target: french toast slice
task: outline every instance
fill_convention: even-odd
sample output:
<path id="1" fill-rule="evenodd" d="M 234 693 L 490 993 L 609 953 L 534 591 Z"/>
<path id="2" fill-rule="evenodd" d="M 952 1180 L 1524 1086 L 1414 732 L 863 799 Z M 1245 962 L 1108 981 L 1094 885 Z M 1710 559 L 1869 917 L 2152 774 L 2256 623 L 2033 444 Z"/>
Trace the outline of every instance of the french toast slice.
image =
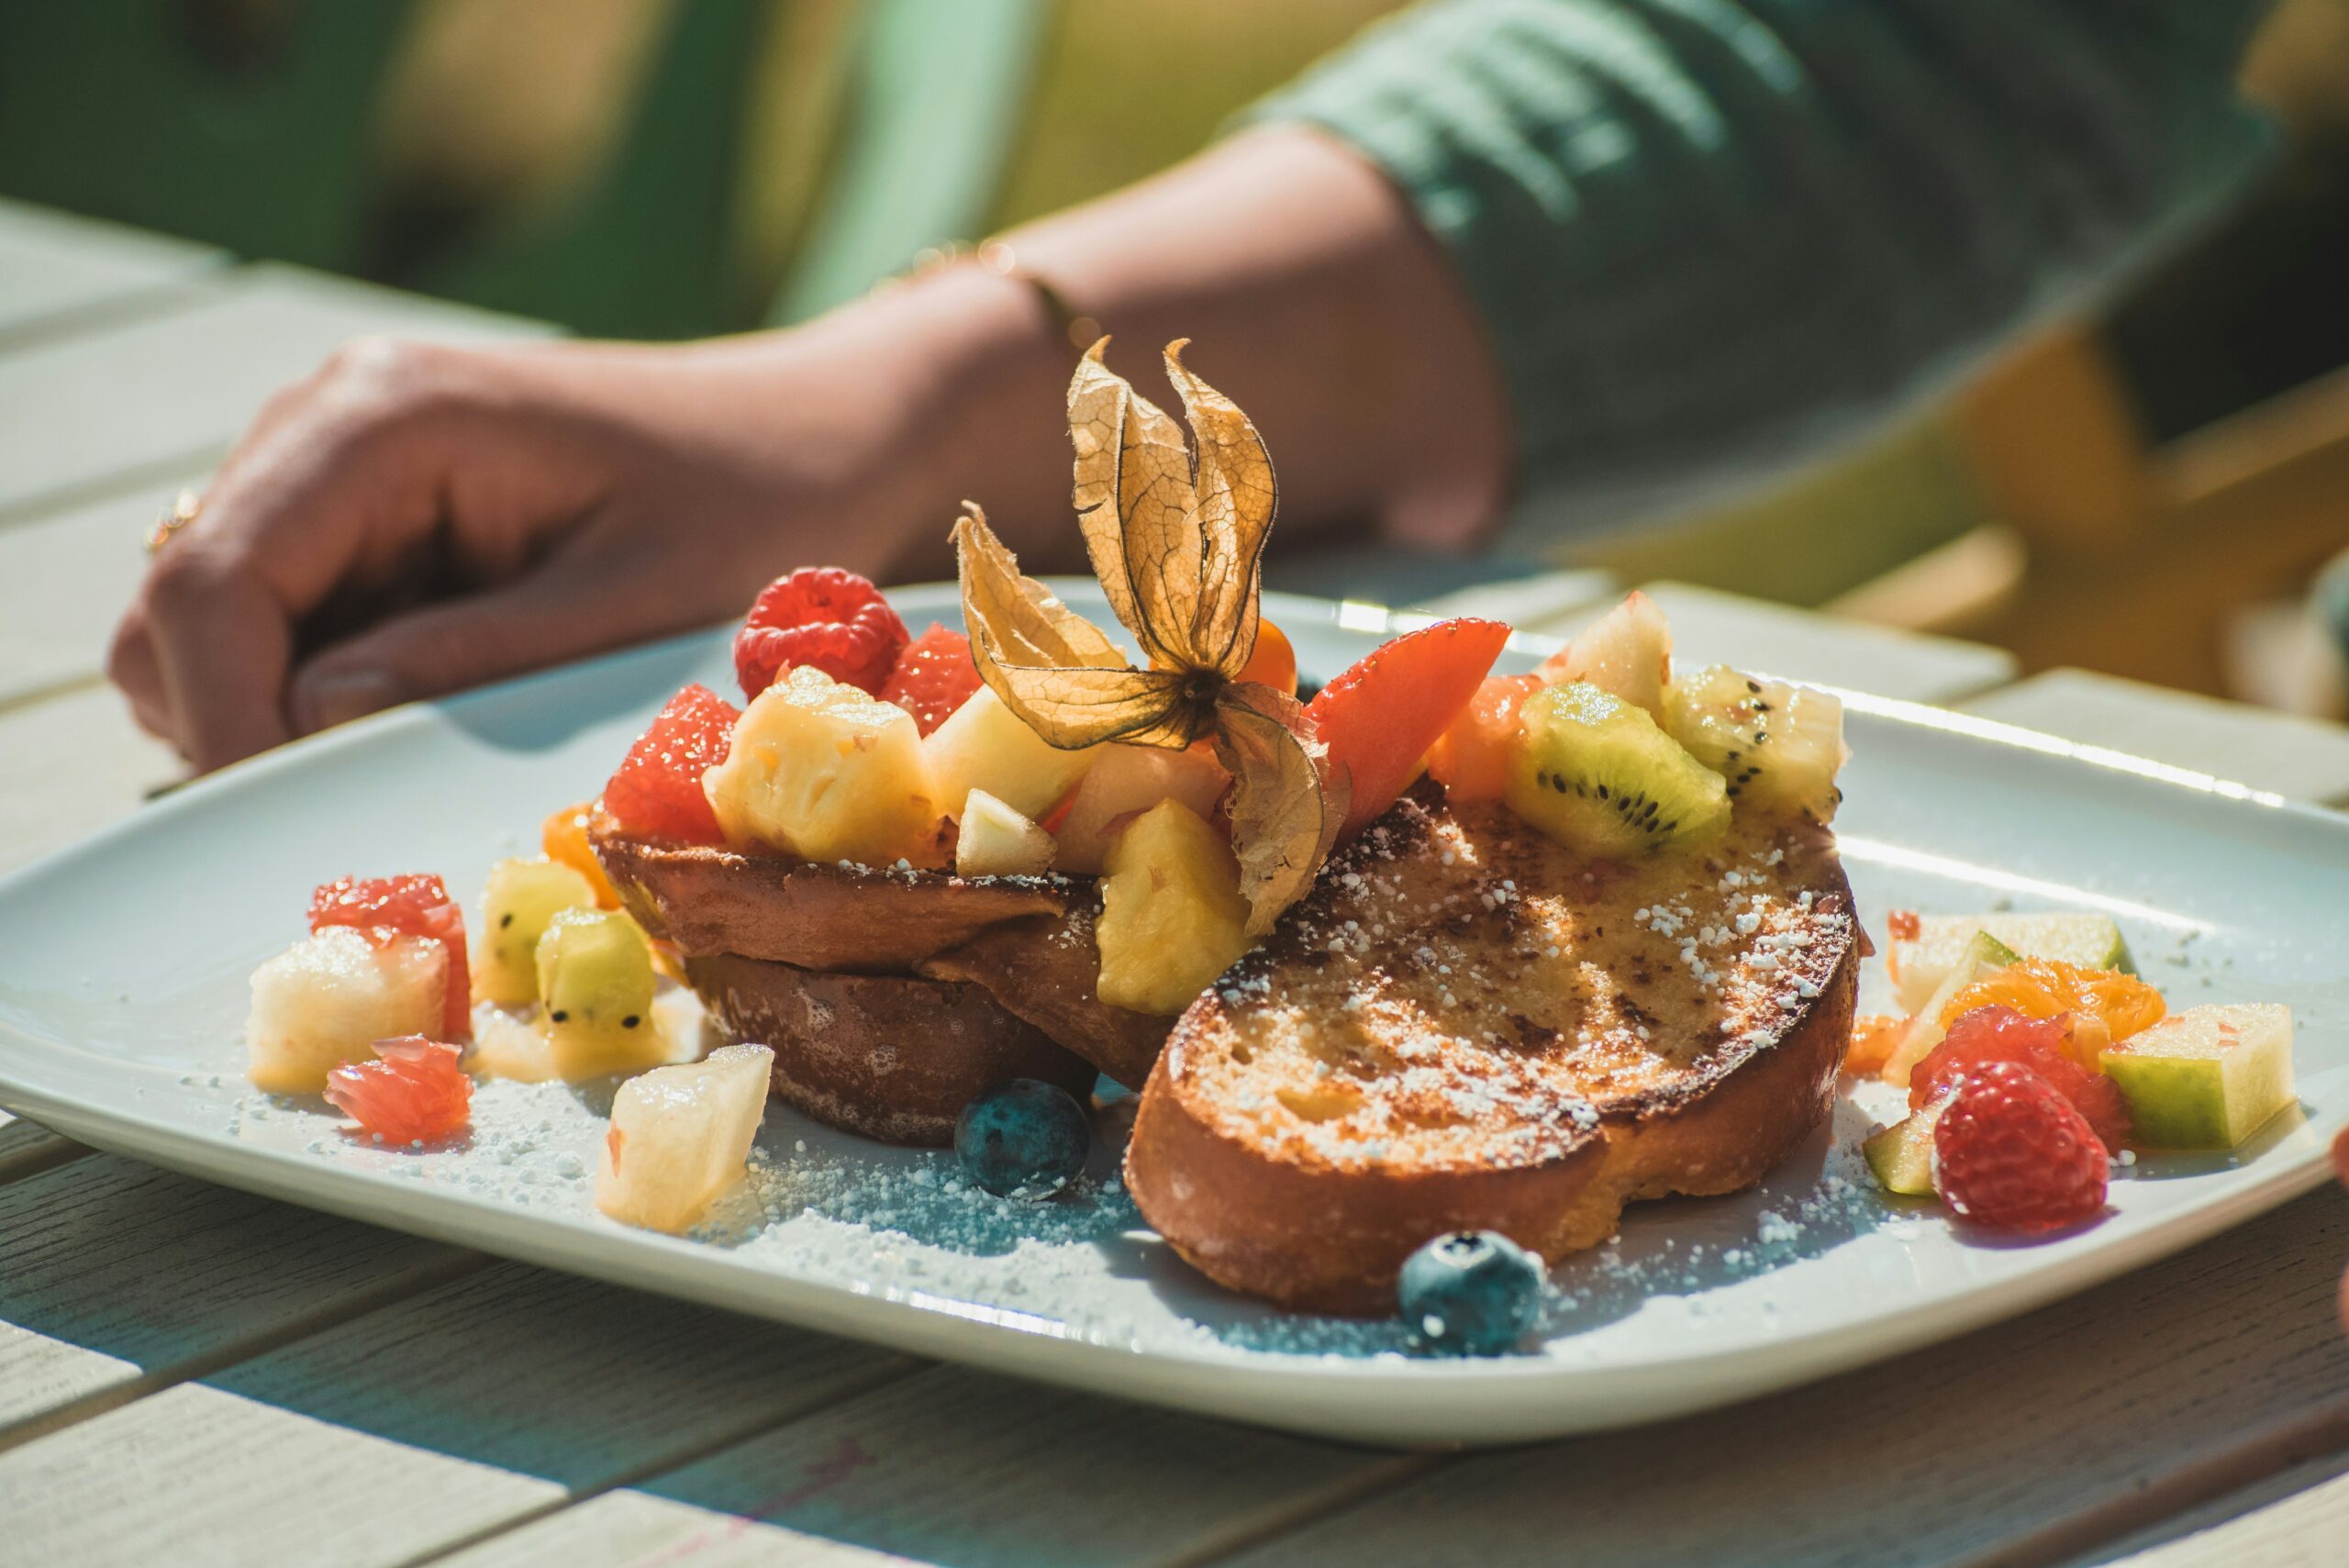
<path id="1" fill-rule="evenodd" d="M 916 971 L 926 977 L 966 982 L 985 987 L 1006 1011 L 1025 1019 L 1126 1087 L 1139 1091 L 1146 1082 L 1174 1021 L 1172 1018 L 1139 1012 L 1103 1002 L 1098 996 L 1099 960 L 1095 928 L 1100 908 L 1097 886 L 1072 898 L 1068 907 L 1057 917 L 1035 917 L 992 926 L 966 942 L 919 962 Z"/>
<path id="2" fill-rule="evenodd" d="M 1179 1253 L 1217 1282 L 1291 1308 L 1369 1317 L 1392 1311 L 1396 1273 L 1414 1248 L 1449 1229 L 1496 1229 L 1552 1262 L 1609 1238 L 1626 1202 L 1672 1194 L 1713 1195 L 1748 1186 L 1795 1149 L 1825 1118 L 1849 1035 L 1860 946 L 1850 895 L 1829 830 L 1807 820 L 1744 816 L 1710 844 L 1631 862 L 1594 860 L 1557 845 L 1497 804 L 1452 806 L 1423 785 L 1335 856 L 1307 899 L 1181 1017 L 1144 1089 L 1126 1159 L 1127 1184 L 1144 1216 Z"/>
<path id="3" fill-rule="evenodd" d="M 961 878 L 942 872 L 853 865 L 641 839 L 629 834 L 600 810 L 589 820 L 589 844 L 630 911 L 648 929 L 691 953 L 729 953 L 816 970 L 882 974 L 908 973 L 915 963 L 963 943 L 999 922 L 1063 913 L 1071 902 L 1072 883 L 1051 877 Z"/>
<path id="4" fill-rule="evenodd" d="M 687 957 L 687 977 L 729 1041 L 765 1043 L 774 1053 L 771 1078 L 775 1094 L 822 1122 L 894 1144 L 940 1147 L 951 1144 L 958 1115 L 973 1096 L 1015 1078 L 1041 1078 L 1082 1097 L 1089 1095 L 1097 1074 L 1092 1064 L 1059 1047 L 1045 1032 L 998 1006 L 984 987 L 954 981 L 809 970 L 731 954 Z"/>

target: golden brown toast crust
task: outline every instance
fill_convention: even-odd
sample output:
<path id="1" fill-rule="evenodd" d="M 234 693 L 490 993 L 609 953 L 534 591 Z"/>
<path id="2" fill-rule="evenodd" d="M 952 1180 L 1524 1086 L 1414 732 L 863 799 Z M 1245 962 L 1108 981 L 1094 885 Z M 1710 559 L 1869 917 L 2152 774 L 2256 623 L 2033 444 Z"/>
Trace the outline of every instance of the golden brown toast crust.
<path id="1" fill-rule="evenodd" d="M 1096 1069 L 998 1005 L 980 986 L 907 976 L 877 976 L 800 970 L 788 965 L 733 956 L 689 957 L 687 974 L 721 1031 L 730 1040 L 766 1043 L 775 1051 L 772 1084 L 780 1096 L 821 1121 L 890 1143 L 920 1146 L 950 1145 L 961 1109 L 975 1095 L 1016 1077 L 1042 1079 L 1084 1097 L 1092 1090 Z"/>
<path id="2" fill-rule="evenodd" d="M 747 855 L 721 848 L 653 841 L 629 836 L 604 812 L 590 819 L 590 844 L 630 911 L 650 930 L 690 954 L 728 953 L 817 970 L 898 974 L 1003 921 L 1062 914 L 1076 884 L 1052 878 L 961 878 L 939 872 L 853 866 L 774 855 Z"/>
<path id="3" fill-rule="evenodd" d="M 1367 1316 L 1392 1311 L 1394 1274 L 1412 1249 L 1447 1229 L 1497 1229 L 1552 1260 L 1607 1239 L 1625 1202 L 1667 1193 L 1723 1193 L 1751 1184 L 1799 1143 L 1825 1116 L 1849 1030 L 1858 958 L 1850 894 L 1827 830 L 1811 824 L 1742 817 L 1715 845 L 1631 863 L 1590 861 L 1557 846 L 1496 804 L 1448 808 L 1436 794 L 1409 796 L 1335 858 L 1308 898 L 1182 1017 L 1144 1091 L 1127 1159 L 1127 1182 L 1144 1215 L 1180 1253 L 1222 1284 L 1293 1307 Z"/>
<path id="4" fill-rule="evenodd" d="M 1097 994 L 1099 964 L 1095 929 L 1098 895 L 1072 900 L 1070 907 L 1059 917 L 1041 917 L 994 926 L 963 944 L 921 962 L 917 970 L 928 977 L 973 983 L 985 987 L 1004 1009 L 1027 1020 L 1128 1088 L 1140 1090 L 1156 1062 L 1174 1020 L 1103 1004 Z"/>

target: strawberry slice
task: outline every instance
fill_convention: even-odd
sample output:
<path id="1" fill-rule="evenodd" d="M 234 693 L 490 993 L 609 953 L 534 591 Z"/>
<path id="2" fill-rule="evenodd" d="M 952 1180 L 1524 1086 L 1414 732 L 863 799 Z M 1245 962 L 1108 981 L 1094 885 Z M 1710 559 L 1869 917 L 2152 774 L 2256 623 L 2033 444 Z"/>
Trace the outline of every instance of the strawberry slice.
<path id="1" fill-rule="evenodd" d="M 1426 754 L 1471 701 L 1510 634 L 1507 623 L 1460 617 L 1413 631 L 1375 649 L 1327 685 L 1306 708 L 1319 738 L 1328 747 L 1332 773 L 1348 779 L 1352 794 L 1340 838 L 1350 837 L 1382 814 L 1417 777 Z"/>
<path id="2" fill-rule="evenodd" d="M 441 878 L 428 873 L 380 878 L 341 878 L 315 889 L 308 915 L 312 934 L 335 926 L 355 928 L 380 947 L 397 936 L 439 941 L 446 957 L 443 1040 L 461 1042 L 471 1039 L 471 998 L 466 940 L 462 908 L 448 895 Z"/>

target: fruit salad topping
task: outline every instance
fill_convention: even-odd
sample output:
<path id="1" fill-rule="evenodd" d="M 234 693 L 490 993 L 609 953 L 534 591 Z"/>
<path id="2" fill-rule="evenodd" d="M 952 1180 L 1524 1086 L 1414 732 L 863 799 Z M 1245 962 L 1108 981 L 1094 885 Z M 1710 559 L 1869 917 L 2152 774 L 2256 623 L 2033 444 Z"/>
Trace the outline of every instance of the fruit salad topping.
<path id="1" fill-rule="evenodd" d="M 1934 1171 L 1938 1189 L 1958 1217 L 1996 1229 L 2030 1232 L 2065 1229 L 2095 1216 L 2105 1205 L 2109 1176 L 2107 1155 L 2096 1132 L 2069 1099 L 2038 1073 L 2015 1062 L 1987 1062 L 1966 1078 L 1940 1117 L 1933 1132 Z"/>
<path id="2" fill-rule="evenodd" d="M 722 843 L 725 838 L 702 784 L 704 773 L 727 760 L 740 712 L 704 685 L 688 684 L 670 699 L 629 751 L 602 792 L 605 809 L 627 830 L 644 837 L 707 844 Z"/>
<path id="3" fill-rule="evenodd" d="M 339 1066 L 329 1074 L 323 1096 L 380 1141 L 398 1145 L 435 1141 L 462 1130 L 469 1119 L 473 1084 L 460 1065 L 461 1049 L 455 1045 L 413 1036 L 375 1041 L 373 1060 Z"/>
<path id="4" fill-rule="evenodd" d="M 882 698 L 912 713 L 923 737 L 932 733 L 978 690 L 981 684 L 966 636 L 934 622 L 905 649 L 879 694 Z"/>
<path id="5" fill-rule="evenodd" d="M 1510 628 L 1497 621 L 1460 617 L 1419 628 L 1375 649 L 1323 687 L 1305 710 L 1317 737 L 1329 748 L 1329 771 L 1346 789 L 1346 806 L 1338 837 L 1348 839 L 1386 811 L 1418 775 L 1423 758 L 1469 706 L 1509 636 Z"/>
<path id="6" fill-rule="evenodd" d="M 2081 1064 L 2073 1052 L 2069 1018 L 2033 1018 L 2001 1005 L 1975 1007 L 1954 1021 L 1941 1044 L 1925 1057 L 1910 1078 L 1909 1103 L 1917 1110 L 1946 1096 L 1958 1084 L 1993 1063 L 2004 1062 L 2026 1067 L 2071 1103 L 2088 1122 L 2106 1149 L 2117 1153 L 2127 1138 L 2131 1123 L 2127 1104 L 2112 1080 Z"/>
<path id="7" fill-rule="evenodd" d="M 883 692 L 909 638 L 903 621 L 868 579 L 838 567 L 802 567 L 774 581 L 760 594 L 734 642 L 736 669 L 746 700 L 757 697 L 787 668 L 807 664 L 871 695 Z"/>
<path id="8" fill-rule="evenodd" d="M 461 908 L 450 898 L 440 876 L 422 874 L 365 879 L 345 877 L 315 889 L 307 917 L 312 934 L 335 927 L 352 928 L 380 943 L 395 937 L 410 937 L 438 942 L 446 958 L 445 993 L 440 1027 L 442 1039 L 459 1042 L 470 1038 L 470 993 L 464 924 Z"/>
<path id="9" fill-rule="evenodd" d="M 557 809 L 546 817 L 541 828 L 541 850 L 550 860 L 576 871 L 587 883 L 599 907 L 620 908 L 621 901 L 589 844 L 588 826 L 599 802 L 584 801 Z"/>

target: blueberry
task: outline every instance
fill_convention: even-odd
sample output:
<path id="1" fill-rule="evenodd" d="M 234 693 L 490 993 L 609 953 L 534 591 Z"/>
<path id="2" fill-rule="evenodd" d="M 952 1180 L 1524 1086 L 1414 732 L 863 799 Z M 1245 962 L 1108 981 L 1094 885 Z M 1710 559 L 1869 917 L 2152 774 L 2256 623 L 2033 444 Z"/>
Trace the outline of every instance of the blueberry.
<path id="1" fill-rule="evenodd" d="M 1019 1078 L 983 1092 L 966 1104 L 957 1122 L 954 1145 L 963 1173 L 979 1186 L 997 1195 L 1040 1199 L 1057 1194 L 1084 1171 L 1091 1136 L 1085 1108 L 1065 1090 L 1040 1081 Z"/>
<path id="2" fill-rule="evenodd" d="M 1423 1348 L 1441 1353 L 1486 1356 L 1508 1353 L 1532 1326 L 1538 1314 L 1544 1275 L 1540 1262 L 1505 1236 L 1491 1231 L 1461 1231 L 1439 1237 L 1420 1246 L 1402 1265 L 1397 1290 L 1400 1316 Z"/>

